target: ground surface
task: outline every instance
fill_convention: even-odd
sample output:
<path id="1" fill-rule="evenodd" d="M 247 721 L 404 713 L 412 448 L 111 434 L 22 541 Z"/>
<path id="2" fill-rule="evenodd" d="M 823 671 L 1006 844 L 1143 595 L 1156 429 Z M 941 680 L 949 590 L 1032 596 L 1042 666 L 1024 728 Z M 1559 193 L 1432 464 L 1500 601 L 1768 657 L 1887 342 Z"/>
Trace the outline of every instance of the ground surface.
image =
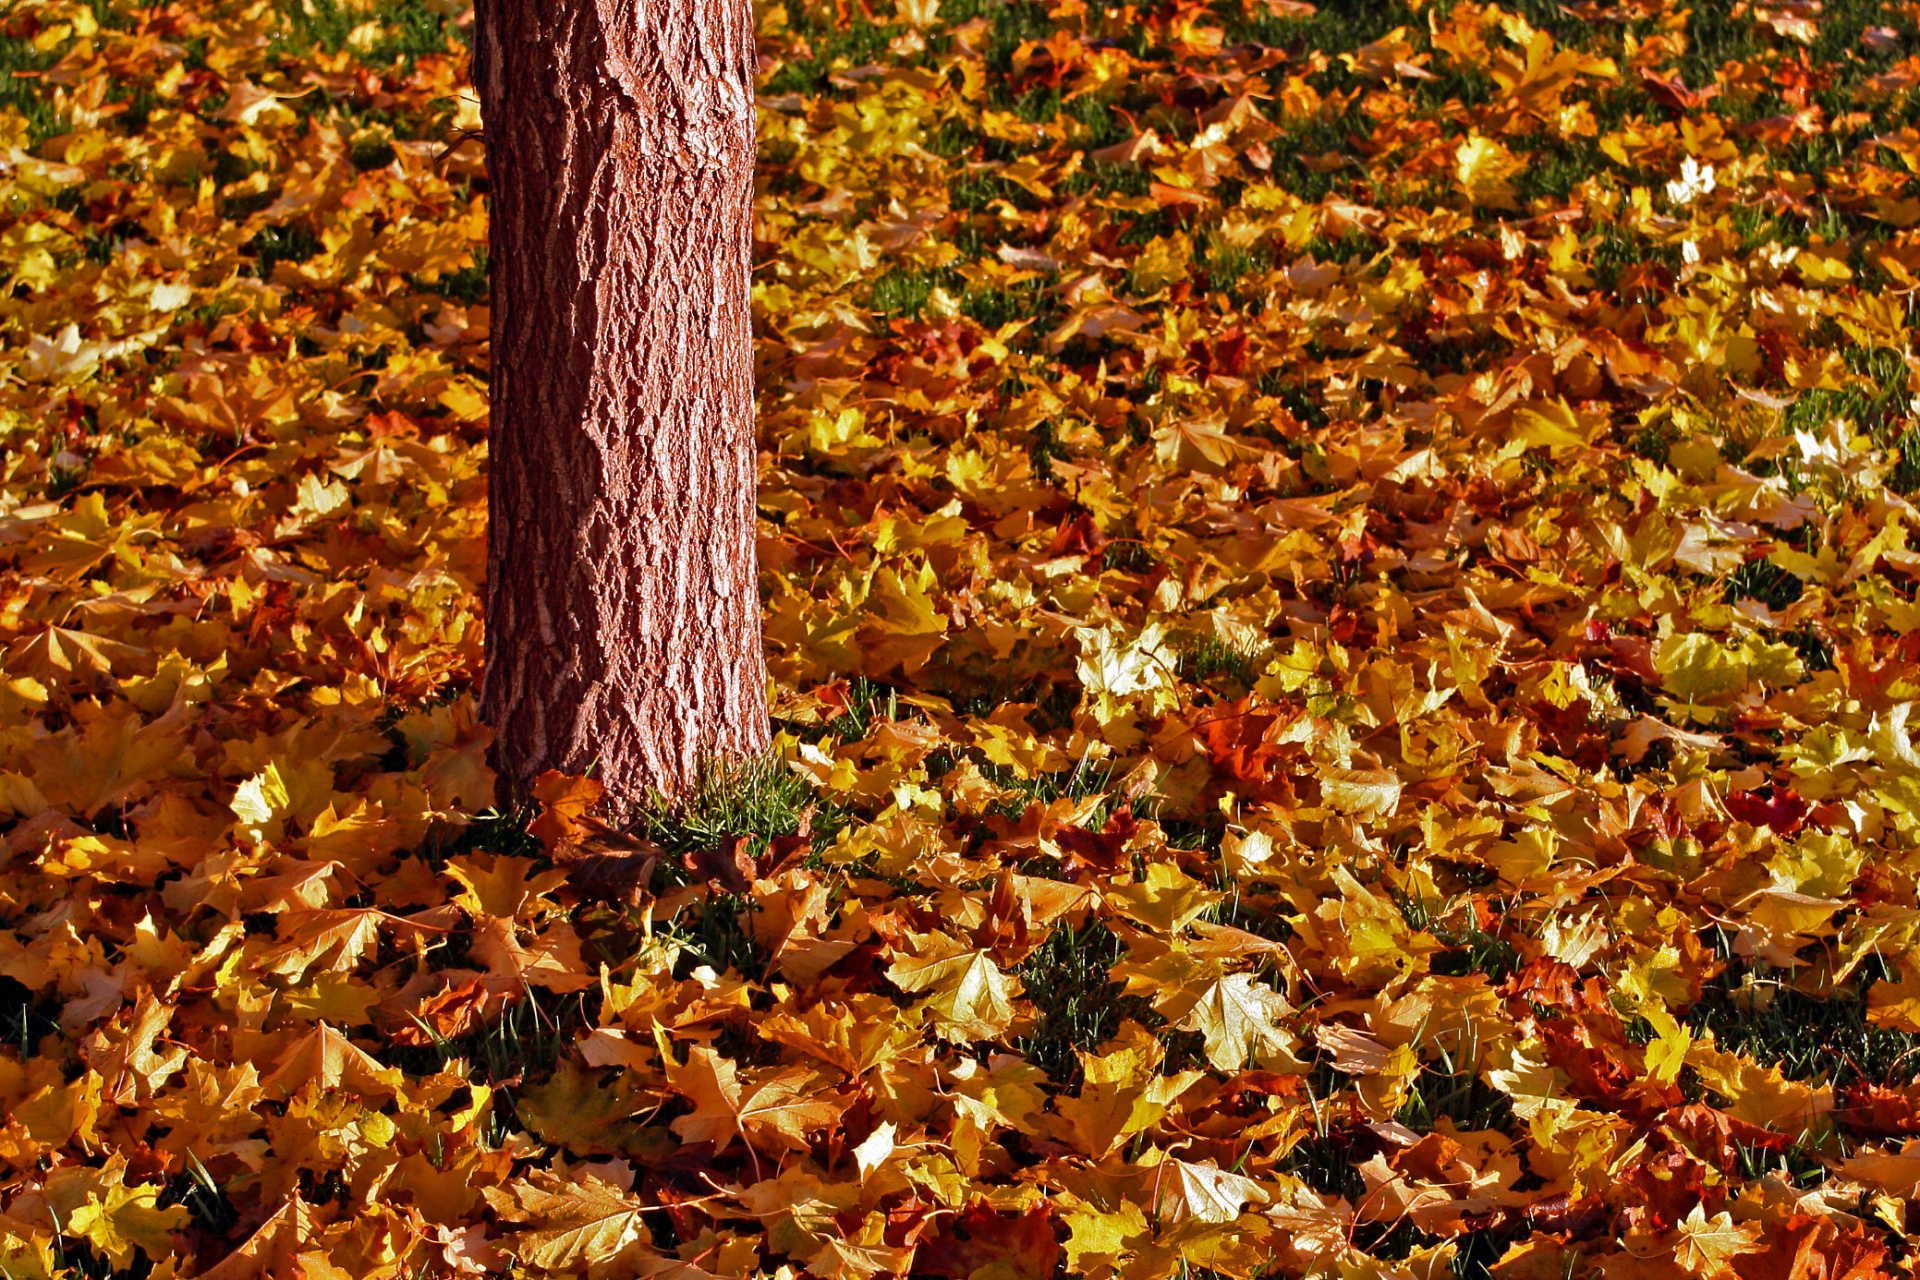
<path id="1" fill-rule="evenodd" d="M 867 0 L 764 9 L 759 284 L 764 586 L 781 755 L 627 839 L 591 827 L 591 787 L 554 780 L 532 810 L 501 811 L 475 714 L 487 405 L 484 181 L 459 3 L 15 3 L 5 6 L 0 76 L 0 646 L 0 1266 L 8 1276 L 478 1275 L 1155 1276 L 1860 1277 L 1908 1270 L 1919 1180 L 1919 762 L 1908 723 L 1920 653 L 1911 297 L 1920 273 L 1920 5 L 1598 3 L 1099 6 Z"/>

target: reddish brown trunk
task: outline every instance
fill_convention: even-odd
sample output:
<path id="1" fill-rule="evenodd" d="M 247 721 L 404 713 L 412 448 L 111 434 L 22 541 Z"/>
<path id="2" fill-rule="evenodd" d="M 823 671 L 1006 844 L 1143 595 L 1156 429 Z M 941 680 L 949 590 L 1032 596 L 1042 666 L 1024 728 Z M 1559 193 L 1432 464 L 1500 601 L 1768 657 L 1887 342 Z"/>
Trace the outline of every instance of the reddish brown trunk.
<path id="1" fill-rule="evenodd" d="M 490 181 L 493 298 L 489 569 L 484 706 L 505 772 L 522 783 L 549 767 L 579 773 L 594 765 L 616 799 L 633 800 L 648 787 L 683 791 L 706 758 L 754 752 L 769 739 L 754 550 L 755 453 L 750 320 L 754 40 L 750 0 L 479 0 L 473 73 L 482 99 Z"/>

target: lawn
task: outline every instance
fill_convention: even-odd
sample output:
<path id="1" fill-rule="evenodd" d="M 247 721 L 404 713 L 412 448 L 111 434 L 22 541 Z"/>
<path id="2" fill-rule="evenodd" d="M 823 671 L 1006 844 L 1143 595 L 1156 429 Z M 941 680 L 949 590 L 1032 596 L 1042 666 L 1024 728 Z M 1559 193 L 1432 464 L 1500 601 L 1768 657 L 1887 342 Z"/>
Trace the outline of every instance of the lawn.
<path id="1" fill-rule="evenodd" d="M 1912 1273 L 1920 1224 L 1920 596 L 1920 372 L 1910 329 L 1920 257 L 1920 3 L 1297 0 L 778 0 L 760 7 L 759 552 L 777 744 L 622 831 L 596 822 L 591 777 L 507 795 L 477 716 L 487 461 L 487 191 L 463 0 L 9 0 L 0 19 L 0 1275 L 140 1278 L 550 1276 L 1161 1280 L 1230 1277 L 1861 1280 Z"/>

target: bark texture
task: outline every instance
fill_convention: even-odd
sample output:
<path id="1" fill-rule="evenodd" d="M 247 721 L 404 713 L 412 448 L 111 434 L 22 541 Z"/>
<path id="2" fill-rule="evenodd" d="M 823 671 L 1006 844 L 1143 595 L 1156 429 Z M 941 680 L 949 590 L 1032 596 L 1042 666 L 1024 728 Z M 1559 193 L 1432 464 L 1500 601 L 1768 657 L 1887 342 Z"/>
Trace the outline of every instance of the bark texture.
<path id="1" fill-rule="evenodd" d="M 755 56 L 751 0 L 478 0 L 474 65 L 486 133 L 491 208 L 492 338 L 489 572 L 483 704 L 504 773 L 523 783 L 549 767 L 579 773 L 594 764 L 616 801 L 633 801 L 648 787 L 684 791 L 706 758 L 753 752 L 769 739 L 754 543 L 756 470 L 750 308 Z"/>

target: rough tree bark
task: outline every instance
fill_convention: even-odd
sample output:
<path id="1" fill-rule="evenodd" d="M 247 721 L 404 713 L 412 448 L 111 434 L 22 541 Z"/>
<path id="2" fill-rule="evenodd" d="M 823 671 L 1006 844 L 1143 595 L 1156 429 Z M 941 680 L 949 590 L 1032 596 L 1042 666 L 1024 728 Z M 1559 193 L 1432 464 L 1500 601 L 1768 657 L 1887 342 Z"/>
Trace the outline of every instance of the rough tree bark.
<path id="1" fill-rule="evenodd" d="M 745 754 L 765 745 L 769 731 L 754 548 L 755 446 L 750 309 L 755 49 L 751 0 L 478 0 L 473 74 L 482 102 L 491 204 L 492 337 L 490 515 L 484 715 L 495 730 L 502 771 L 522 784 L 549 767 L 579 774 L 595 764 L 617 803 L 635 800 L 649 787 L 683 792 L 708 758 Z"/>

